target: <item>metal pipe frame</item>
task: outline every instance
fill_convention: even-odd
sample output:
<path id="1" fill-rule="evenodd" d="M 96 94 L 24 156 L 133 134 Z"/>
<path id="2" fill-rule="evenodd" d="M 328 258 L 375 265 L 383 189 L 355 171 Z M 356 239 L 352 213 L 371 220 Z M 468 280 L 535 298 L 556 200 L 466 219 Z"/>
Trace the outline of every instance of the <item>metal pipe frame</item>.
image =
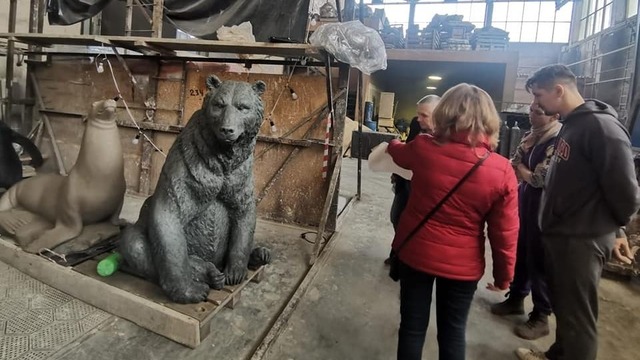
<path id="1" fill-rule="evenodd" d="M 14 73 L 15 42 L 14 40 L 9 40 L 7 44 L 6 69 L 6 77 L 5 84 L 6 92 L 5 107 L 6 105 L 4 116 L 5 123 L 9 123 L 12 110 L 13 87 Z M 17 0 L 10 0 L 8 32 L 11 33 L 15 33 L 16 28 L 17 8 Z"/>

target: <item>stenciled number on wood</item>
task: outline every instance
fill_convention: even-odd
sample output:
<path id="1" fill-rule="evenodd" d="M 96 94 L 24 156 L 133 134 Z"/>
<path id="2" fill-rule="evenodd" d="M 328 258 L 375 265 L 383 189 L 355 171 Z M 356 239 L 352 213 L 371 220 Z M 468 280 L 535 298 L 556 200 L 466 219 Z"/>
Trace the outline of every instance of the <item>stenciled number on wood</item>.
<path id="1" fill-rule="evenodd" d="M 189 89 L 189 94 L 194 97 L 197 96 L 204 96 L 204 91 L 200 89 Z"/>

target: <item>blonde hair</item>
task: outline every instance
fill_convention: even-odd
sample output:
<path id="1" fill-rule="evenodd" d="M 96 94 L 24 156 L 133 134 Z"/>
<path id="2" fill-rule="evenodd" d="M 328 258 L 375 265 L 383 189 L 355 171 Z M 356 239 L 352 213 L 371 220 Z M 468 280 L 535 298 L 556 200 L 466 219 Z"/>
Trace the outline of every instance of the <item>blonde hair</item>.
<path id="1" fill-rule="evenodd" d="M 434 110 L 433 114 L 435 126 L 434 136 L 441 141 L 447 142 L 452 134 L 458 132 L 469 132 L 469 140 L 474 148 L 478 142 L 487 141 L 492 149 L 496 148 L 498 141 L 500 122 L 500 118 L 491 97 L 483 90 L 476 86 L 465 83 L 461 83 L 447 90 Z"/>

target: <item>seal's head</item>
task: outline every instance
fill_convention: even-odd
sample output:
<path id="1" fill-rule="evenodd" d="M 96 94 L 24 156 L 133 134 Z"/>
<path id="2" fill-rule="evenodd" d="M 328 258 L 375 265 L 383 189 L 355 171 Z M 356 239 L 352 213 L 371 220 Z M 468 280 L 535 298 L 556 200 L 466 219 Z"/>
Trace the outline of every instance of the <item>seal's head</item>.
<path id="1" fill-rule="evenodd" d="M 89 115 L 89 119 L 93 119 L 105 121 L 115 121 L 116 117 L 116 110 L 117 106 L 116 102 L 112 99 L 103 100 L 94 102 Z"/>

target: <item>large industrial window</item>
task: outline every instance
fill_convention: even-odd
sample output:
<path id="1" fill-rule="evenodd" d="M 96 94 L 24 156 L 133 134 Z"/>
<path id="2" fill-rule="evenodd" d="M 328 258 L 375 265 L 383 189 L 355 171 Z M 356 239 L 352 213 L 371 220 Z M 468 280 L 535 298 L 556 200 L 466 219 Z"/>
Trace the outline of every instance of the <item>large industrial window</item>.
<path id="1" fill-rule="evenodd" d="M 569 2 L 556 11 L 555 6 L 555 1 L 529 1 L 494 0 L 494 5 L 492 26 L 508 31 L 511 42 L 544 42 L 567 43 L 569 39 L 573 1 Z M 435 14 L 462 15 L 464 21 L 469 21 L 479 28 L 484 27 L 486 0 L 462 0 L 452 3 L 441 0 L 429 0 L 416 4 L 415 23 L 424 28 L 431 20 Z M 405 0 L 384 0 L 380 5 L 380 1 L 366 0 L 367 5 L 375 9 L 385 9 L 385 15 L 391 24 L 402 25 L 404 30 L 408 28 L 409 6 Z"/>
<path id="2" fill-rule="evenodd" d="M 637 14 L 638 8 L 638 0 L 628 0 L 627 3 L 627 17 L 631 17 Z"/>
<path id="3" fill-rule="evenodd" d="M 569 2 L 556 11 L 554 1 L 507 1 L 505 2 L 494 2 L 492 26 L 498 28 L 503 29 L 509 32 L 509 37 L 511 42 L 544 42 L 567 43 L 569 39 L 573 2 Z"/>
<path id="4" fill-rule="evenodd" d="M 458 3 L 427 3 L 417 3 L 414 22 L 419 25 L 421 29 L 427 26 L 436 14 L 463 15 L 463 21 L 467 21 L 472 23 L 478 28 L 482 28 L 484 24 L 484 19 L 486 7 L 486 0 L 468 0 Z M 406 30 L 408 26 L 410 6 L 407 2 L 399 1 L 384 1 L 383 5 L 376 5 L 375 1 L 369 0 L 364 2 L 374 9 L 385 9 L 385 14 L 391 25 L 403 25 L 403 29 Z"/>
<path id="5" fill-rule="evenodd" d="M 612 25 L 612 18 L 613 0 L 583 0 L 581 18 L 580 17 L 579 39 L 583 39 L 600 32 L 601 31 L 608 28 Z"/>

